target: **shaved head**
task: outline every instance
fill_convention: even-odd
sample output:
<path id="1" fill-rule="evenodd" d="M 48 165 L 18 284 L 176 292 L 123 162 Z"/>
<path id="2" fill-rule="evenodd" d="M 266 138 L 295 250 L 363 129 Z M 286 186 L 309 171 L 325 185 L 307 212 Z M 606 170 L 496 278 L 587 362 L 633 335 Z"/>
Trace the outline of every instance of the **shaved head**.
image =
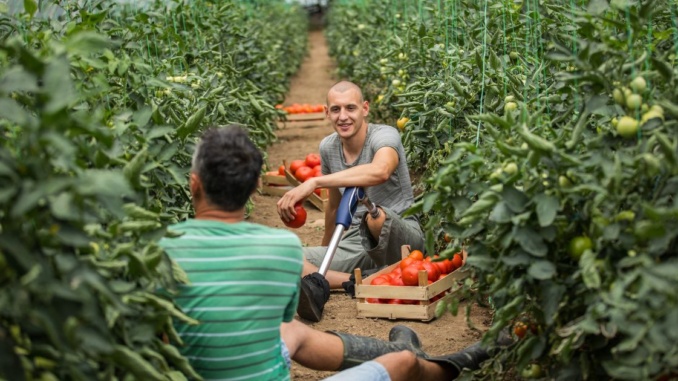
<path id="1" fill-rule="evenodd" d="M 359 94 L 360 98 L 360 103 L 364 102 L 363 94 L 359 86 L 352 82 L 348 81 L 340 81 L 331 87 L 327 94 L 333 92 L 344 93 L 350 91 L 355 91 Z M 330 100 L 327 100 L 328 105 Z"/>

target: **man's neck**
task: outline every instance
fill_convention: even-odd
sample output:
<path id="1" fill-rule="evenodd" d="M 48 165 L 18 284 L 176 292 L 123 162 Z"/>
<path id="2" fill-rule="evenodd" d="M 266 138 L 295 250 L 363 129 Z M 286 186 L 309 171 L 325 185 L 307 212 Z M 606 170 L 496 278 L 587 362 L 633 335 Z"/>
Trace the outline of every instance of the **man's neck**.
<path id="1" fill-rule="evenodd" d="M 244 221 L 245 217 L 245 208 L 233 211 L 225 211 L 210 205 L 201 204 L 203 205 L 195 205 L 195 219 L 204 220 L 212 220 L 221 222 L 226 223 L 236 223 Z"/>
<path id="2" fill-rule="evenodd" d="M 362 150 L 366 140 L 367 133 L 368 127 L 368 123 L 364 121 L 364 125 L 361 128 L 360 132 L 349 139 L 343 141 L 342 144 L 344 148 L 345 153 L 349 156 L 353 157 L 359 155 Z"/>

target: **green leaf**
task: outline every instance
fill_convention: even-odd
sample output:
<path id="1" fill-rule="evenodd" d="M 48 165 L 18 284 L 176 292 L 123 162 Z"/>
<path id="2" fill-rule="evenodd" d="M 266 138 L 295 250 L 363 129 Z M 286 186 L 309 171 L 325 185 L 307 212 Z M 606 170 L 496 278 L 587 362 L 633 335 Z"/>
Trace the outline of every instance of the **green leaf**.
<path id="1" fill-rule="evenodd" d="M 548 281 L 542 284 L 541 289 L 542 308 L 546 324 L 551 325 L 555 319 L 558 308 L 559 305 L 563 296 L 567 290 L 565 286 Z"/>
<path id="2" fill-rule="evenodd" d="M 438 199 L 439 193 L 437 192 L 431 192 L 424 195 L 423 202 L 423 211 L 424 213 L 428 213 L 432 208 L 435 204 Z"/>
<path id="3" fill-rule="evenodd" d="M 83 195 L 92 195 L 118 197 L 119 198 L 128 195 L 132 195 L 133 193 L 126 179 L 120 171 L 95 170 L 86 170 L 79 178 L 79 182 L 75 184 L 77 191 Z"/>
<path id="4" fill-rule="evenodd" d="M 586 112 L 591 113 L 592 113 L 606 106 L 609 98 L 609 96 L 605 95 L 595 95 L 590 98 L 586 103 Z"/>
<path id="5" fill-rule="evenodd" d="M 544 280 L 551 279 L 556 273 L 556 269 L 555 265 L 551 262 L 547 260 L 539 260 L 531 264 L 528 270 L 528 274 L 534 278 L 540 280 Z"/>
<path id="6" fill-rule="evenodd" d="M 21 126 L 33 126 L 36 124 L 36 120 L 34 116 L 27 111 L 15 101 L 9 98 L 2 98 L 0 101 L 0 119 L 6 119 L 17 124 Z"/>
<path id="7" fill-rule="evenodd" d="M 542 257 L 546 256 L 548 250 L 547 246 L 544 242 L 542 237 L 535 231 L 528 227 L 519 227 L 516 231 L 514 236 L 514 240 L 527 252 L 537 257 Z"/>
<path id="8" fill-rule="evenodd" d="M 92 31 L 81 31 L 68 38 L 65 42 L 66 47 L 69 52 L 85 55 L 87 54 L 99 52 L 114 45 L 112 41 L 107 37 Z"/>
<path id="9" fill-rule="evenodd" d="M 516 213 L 522 212 L 529 201 L 528 197 L 524 193 L 509 185 L 505 185 L 501 193 L 504 201 L 510 210 Z"/>
<path id="10" fill-rule="evenodd" d="M 499 223 L 506 223 L 510 222 L 513 215 L 511 211 L 507 206 L 505 202 L 501 201 L 502 202 L 497 203 L 492 211 L 489 216 L 489 220 Z"/>
<path id="11" fill-rule="evenodd" d="M 44 78 L 44 89 L 47 94 L 49 99 L 44 108 L 46 113 L 55 113 L 75 102 L 76 98 L 75 89 L 71 80 L 70 69 L 69 62 L 63 57 L 53 59 L 47 66 Z"/>
<path id="12" fill-rule="evenodd" d="M 38 8 L 37 2 L 34 0 L 24 0 L 24 10 L 32 17 L 33 17 Z"/>
<path id="13" fill-rule="evenodd" d="M 540 194 L 536 196 L 535 195 L 534 199 L 536 203 L 536 211 L 539 223 L 541 227 L 545 227 L 551 225 L 556 217 L 559 206 L 559 202 L 556 197 L 544 194 Z"/>
<path id="14" fill-rule="evenodd" d="M 604 13 L 609 7 L 607 0 L 591 0 L 588 5 L 587 9 L 590 14 L 594 15 L 600 15 Z"/>
<path id="15" fill-rule="evenodd" d="M 37 81 L 34 75 L 25 71 L 20 67 L 13 67 L 5 72 L 0 80 L 0 91 L 4 92 L 8 94 L 14 91 L 29 92 L 34 92 L 38 90 Z"/>
<path id="16" fill-rule="evenodd" d="M 586 250 L 582 255 L 579 261 L 579 266 L 582 271 L 582 275 L 584 283 L 588 288 L 592 289 L 596 289 L 600 288 L 601 284 L 600 274 L 599 276 L 598 270 L 595 264 L 596 254 L 590 250 Z"/>

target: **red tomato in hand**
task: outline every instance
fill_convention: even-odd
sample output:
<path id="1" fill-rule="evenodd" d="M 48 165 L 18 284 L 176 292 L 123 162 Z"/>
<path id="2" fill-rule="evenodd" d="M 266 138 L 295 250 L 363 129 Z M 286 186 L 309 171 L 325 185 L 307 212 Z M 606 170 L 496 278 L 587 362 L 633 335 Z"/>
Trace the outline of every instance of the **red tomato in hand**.
<path id="1" fill-rule="evenodd" d="M 283 221 L 286 226 L 293 228 L 298 228 L 304 225 L 307 217 L 307 213 L 305 209 L 300 203 L 296 203 L 294 208 L 296 214 L 293 220 L 287 221 Z"/>
<path id="2" fill-rule="evenodd" d="M 295 174 L 298 169 L 303 166 L 305 166 L 305 164 L 304 160 L 293 160 L 290 164 L 289 169 L 292 174 Z"/>
<path id="3" fill-rule="evenodd" d="M 305 161 L 305 165 L 311 168 L 313 168 L 321 164 L 321 160 L 319 154 L 311 153 L 306 156 Z"/>
<path id="4" fill-rule="evenodd" d="M 312 169 L 306 166 L 302 166 L 297 169 L 297 170 L 294 175 L 299 181 L 304 182 L 310 178 L 312 177 Z"/>

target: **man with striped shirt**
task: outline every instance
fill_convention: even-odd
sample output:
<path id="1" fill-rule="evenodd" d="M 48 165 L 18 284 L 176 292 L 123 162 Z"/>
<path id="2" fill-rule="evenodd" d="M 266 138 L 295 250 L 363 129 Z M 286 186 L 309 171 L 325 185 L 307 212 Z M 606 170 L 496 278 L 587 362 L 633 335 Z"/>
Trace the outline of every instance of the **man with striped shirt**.
<path id="1" fill-rule="evenodd" d="M 196 148 L 190 178 L 190 186 L 196 218 L 171 226 L 171 230 L 182 233 L 180 237 L 162 240 L 161 244 L 172 259 L 187 273 L 190 283 L 181 287 L 174 300 L 188 315 L 199 321 L 199 326 L 176 322 L 175 327 L 185 345 L 178 348 L 188 358 L 196 371 L 206 380 L 286 380 L 290 378 L 288 367 L 281 351 L 280 323 L 292 321 L 297 307 L 299 283 L 302 269 L 302 246 L 297 236 L 286 230 L 245 222 L 245 204 L 257 186 L 263 160 L 260 152 L 241 128 L 234 126 L 207 130 Z"/>

